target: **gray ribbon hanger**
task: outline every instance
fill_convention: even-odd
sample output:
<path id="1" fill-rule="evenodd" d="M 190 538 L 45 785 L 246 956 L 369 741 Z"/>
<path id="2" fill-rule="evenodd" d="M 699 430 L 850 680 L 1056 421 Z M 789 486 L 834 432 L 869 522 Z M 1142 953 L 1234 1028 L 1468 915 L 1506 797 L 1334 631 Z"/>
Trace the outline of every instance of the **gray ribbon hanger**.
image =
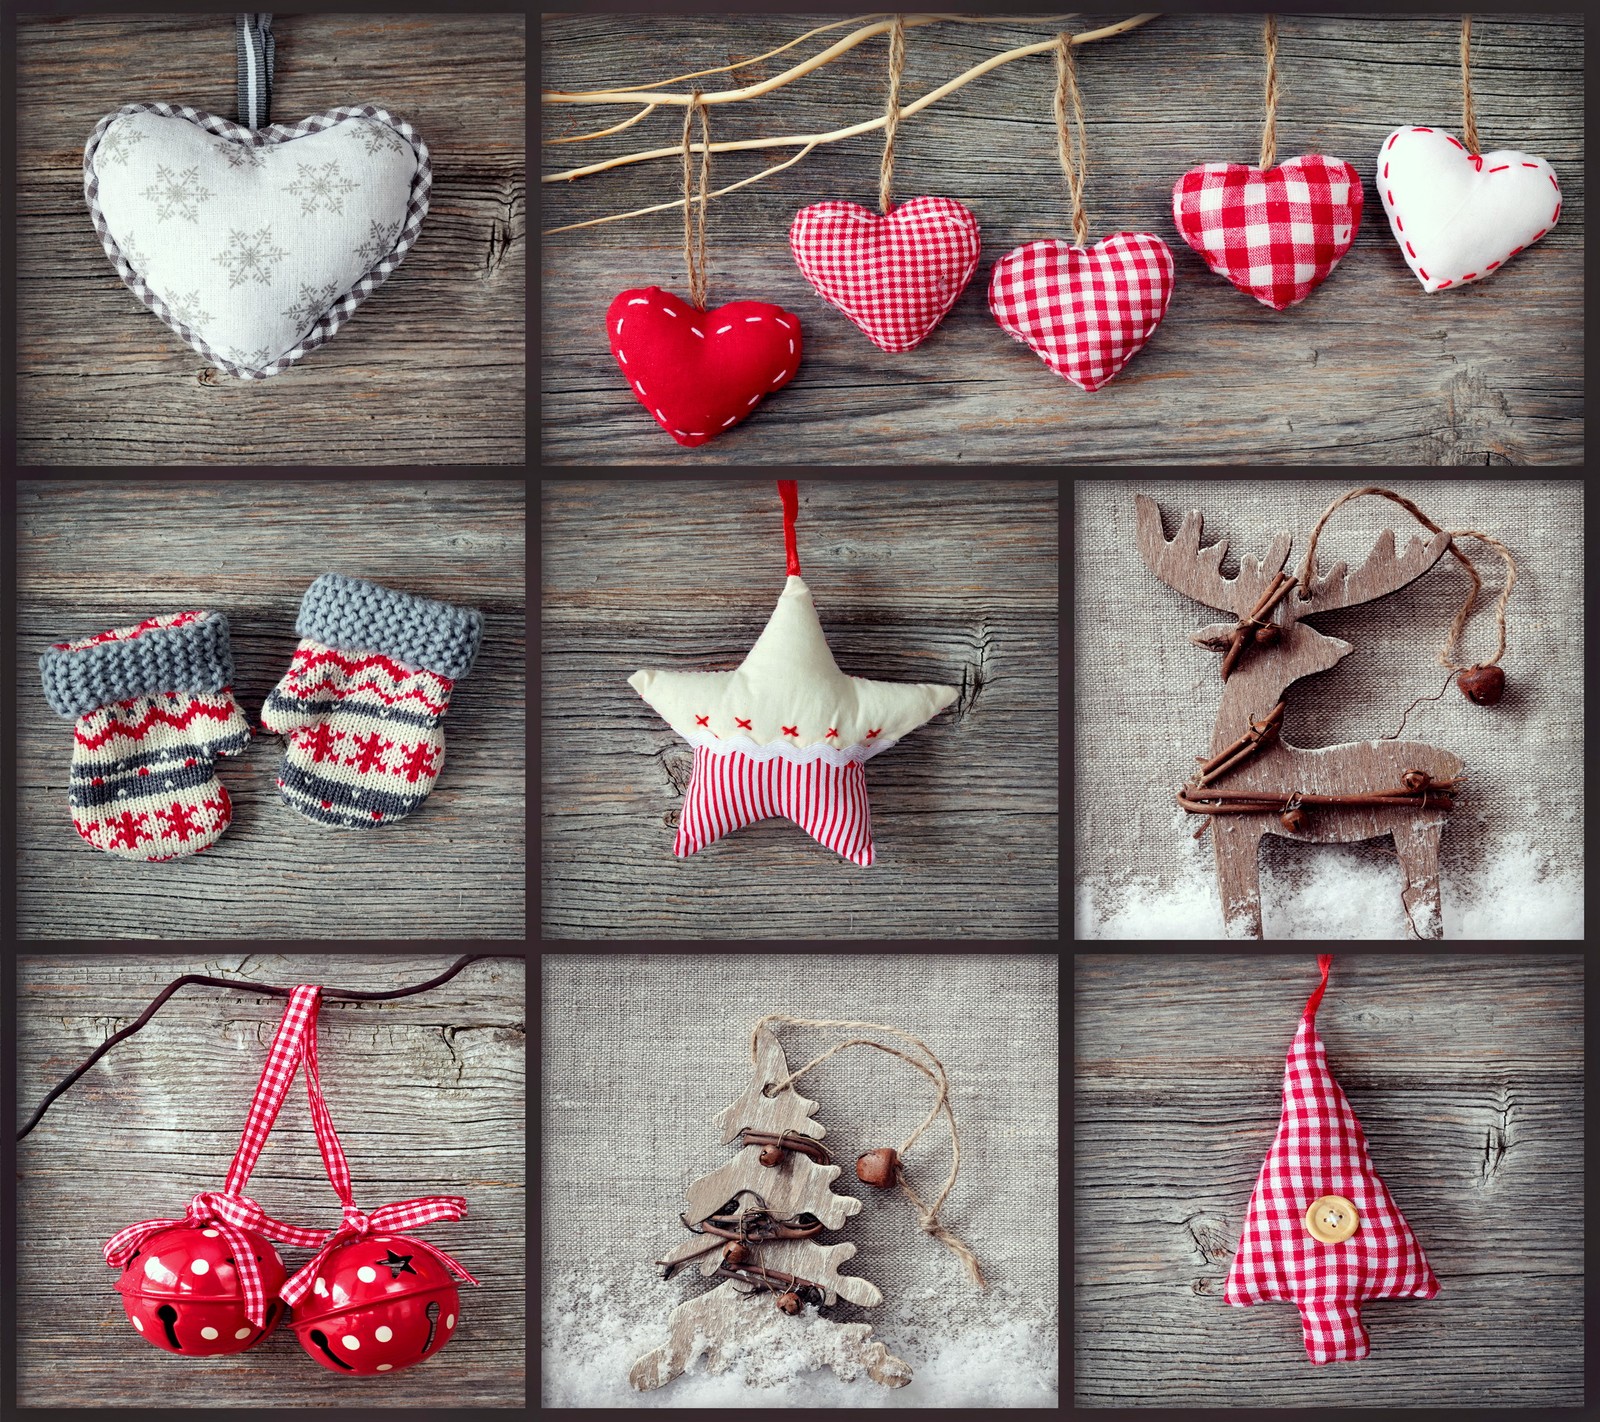
<path id="1" fill-rule="evenodd" d="M 275 49 L 271 14 L 244 13 L 237 16 L 237 121 L 253 131 L 269 125 Z"/>

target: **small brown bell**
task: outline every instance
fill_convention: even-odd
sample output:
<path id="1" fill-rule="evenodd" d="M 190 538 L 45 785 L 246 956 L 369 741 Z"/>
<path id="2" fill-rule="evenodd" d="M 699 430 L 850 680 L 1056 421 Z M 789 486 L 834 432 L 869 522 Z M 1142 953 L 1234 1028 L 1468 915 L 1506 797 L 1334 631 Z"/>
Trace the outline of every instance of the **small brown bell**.
<path id="1" fill-rule="evenodd" d="M 1472 667 L 1461 673 L 1457 680 L 1460 690 L 1473 703 L 1485 706 L 1495 705 L 1501 700 L 1505 685 L 1505 673 L 1496 665 Z"/>
<path id="2" fill-rule="evenodd" d="M 1415 792 L 1425 790 L 1431 783 L 1431 778 L 1426 772 L 1416 769 L 1407 769 L 1402 776 L 1402 783 L 1406 789 Z"/>
<path id="3" fill-rule="evenodd" d="M 759 1160 L 762 1165 L 770 1167 L 776 1166 L 783 1160 L 784 1152 L 777 1144 L 768 1144 L 760 1153 Z"/>
<path id="4" fill-rule="evenodd" d="M 859 1157 L 856 1166 L 856 1172 L 861 1182 L 878 1187 L 885 1187 L 894 1185 L 898 1170 L 898 1155 L 892 1147 L 882 1147 L 868 1152 Z"/>
<path id="5" fill-rule="evenodd" d="M 742 1241 L 734 1241 L 724 1250 L 723 1259 L 725 1263 L 731 1267 L 738 1267 L 747 1263 L 751 1256 L 751 1252 L 747 1244 Z"/>
<path id="6" fill-rule="evenodd" d="M 1306 817 L 1303 809 L 1297 805 L 1285 809 L 1280 816 L 1280 821 L 1284 828 L 1291 833 L 1298 834 L 1304 832 L 1306 821 Z"/>
<path id="7" fill-rule="evenodd" d="M 801 1301 L 797 1292 L 791 1290 L 778 1296 L 775 1301 L 777 1308 L 787 1314 L 794 1315 L 800 1311 Z"/>
<path id="8" fill-rule="evenodd" d="M 1275 623 L 1269 623 L 1255 629 L 1254 639 L 1257 644 L 1264 646 L 1273 646 L 1281 639 L 1281 628 Z"/>

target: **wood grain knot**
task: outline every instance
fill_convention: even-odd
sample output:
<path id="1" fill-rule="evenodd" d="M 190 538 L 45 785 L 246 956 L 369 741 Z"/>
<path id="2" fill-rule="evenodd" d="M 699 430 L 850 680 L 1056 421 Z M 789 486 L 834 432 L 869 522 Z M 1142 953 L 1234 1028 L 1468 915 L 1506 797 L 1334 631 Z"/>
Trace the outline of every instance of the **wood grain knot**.
<path id="1" fill-rule="evenodd" d="M 1213 1216 L 1203 1213 L 1196 1213 L 1184 1221 L 1184 1228 L 1190 1239 L 1192 1247 L 1201 1260 L 1209 1264 L 1230 1257 L 1234 1251 L 1235 1234 L 1221 1217 Z"/>

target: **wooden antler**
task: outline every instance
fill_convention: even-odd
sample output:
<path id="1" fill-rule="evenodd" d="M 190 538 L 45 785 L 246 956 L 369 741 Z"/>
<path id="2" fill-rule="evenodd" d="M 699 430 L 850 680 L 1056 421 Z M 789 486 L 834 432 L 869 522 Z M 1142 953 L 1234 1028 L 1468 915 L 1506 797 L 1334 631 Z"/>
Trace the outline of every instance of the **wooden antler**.
<path id="1" fill-rule="evenodd" d="M 1168 586 L 1210 607 L 1242 618 L 1249 615 L 1285 564 L 1291 546 L 1288 533 L 1277 534 L 1264 558 L 1241 557 L 1238 578 L 1223 578 L 1219 566 L 1229 544 L 1226 536 L 1210 547 L 1202 549 L 1203 517 L 1197 510 L 1186 515 L 1173 541 L 1164 538 L 1159 506 L 1147 496 L 1139 493 L 1136 497 L 1136 536 L 1140 552 L 1152 572 Z"/>
<path id="2" fill-rule="evenodd" d="M 1368 558 L 1353 574 L 1343 562 L 1338 564 L 1324 577 L 1317 577 L 1314 567 L 1284 603 L 1288 618 L 1293 619 L 1365 603 L 1402 589 L 1431 568 L 1451 546 L 1451 536 L 1443 531 L 1427 540 L 1412 538 L 1403 555 L 1397 555 L 1394 531 L 1386 529 L 1380 533 Z"/>

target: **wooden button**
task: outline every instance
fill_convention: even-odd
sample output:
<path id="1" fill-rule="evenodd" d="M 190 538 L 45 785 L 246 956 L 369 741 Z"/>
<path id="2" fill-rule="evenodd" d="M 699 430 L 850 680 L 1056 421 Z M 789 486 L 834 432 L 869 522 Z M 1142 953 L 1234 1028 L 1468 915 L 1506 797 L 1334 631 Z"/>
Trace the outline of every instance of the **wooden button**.
<path id="1" fill-rule="evenodd" d="M 1310 1234 L 1319 1241 L 1328 1244 L 1342 1243 L 1357 1231 L 1359 1220 L 1358 1212 L 1349 1200 L 1337 1195 L 1326 1195 L 1315 1201 L 1309 1208 L 1306 1215 L 1306 1225 Z"/>

